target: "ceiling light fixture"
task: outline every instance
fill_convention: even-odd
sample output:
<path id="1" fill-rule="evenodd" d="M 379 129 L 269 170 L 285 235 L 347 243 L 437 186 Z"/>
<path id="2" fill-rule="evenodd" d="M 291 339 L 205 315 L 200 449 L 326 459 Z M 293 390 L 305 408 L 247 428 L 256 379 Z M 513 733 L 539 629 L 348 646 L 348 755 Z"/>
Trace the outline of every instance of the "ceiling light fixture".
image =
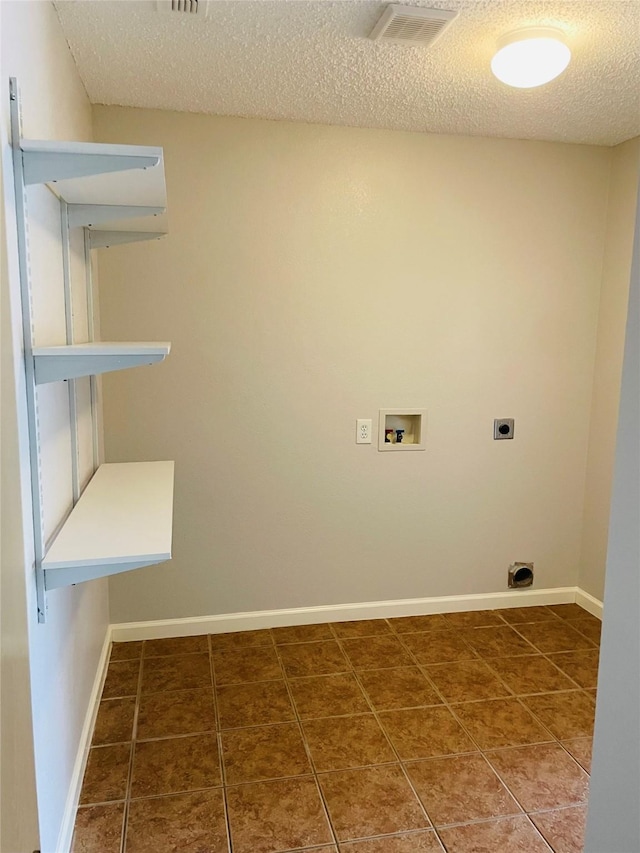
<path id="1" fill-rule="evenodd" d="M 571 51 L 564 41 L 564 34 L 559 29 L 544 27 L 534 28 L 530 27 L 508 33 L 498 43 L 498 49 L 491 62 L 491 68 L 494 75 L 507 85 L 518 88 L 532 88 L 546 84 L 561 74 L 569 64 L 571 57 Z"/>

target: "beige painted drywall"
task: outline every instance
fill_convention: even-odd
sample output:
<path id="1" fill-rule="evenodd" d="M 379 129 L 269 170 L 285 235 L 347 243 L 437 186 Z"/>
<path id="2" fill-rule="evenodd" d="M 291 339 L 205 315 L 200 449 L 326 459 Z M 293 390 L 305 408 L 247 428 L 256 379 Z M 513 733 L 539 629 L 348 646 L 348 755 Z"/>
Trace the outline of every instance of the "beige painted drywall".
<path id="1" fill-rule="evenodd" d="M 104 377 L 106 452 L 108 460 L 176 459 L 174 560 L 109 580 L 113 622 L 314 605 L 505 590 L 508 566 L 513 560 L 535 561 L 537 588 L 573 585 L 578 580 L 588 435 L 611 150 L 595 147 L 353 129 L 96 106 L 93 117 L 96 140 L 164 145 L 171 234 L 162 241 L 100 251 L 101 319 L 104 338 L 173 340 L 172 353 L 163 365 Z M 379 407 L 426 407 L 427 451 L 411 453 L 379 453 L 375 443 Z M 494 417 L 515 417 L 516 440 L 497 442 L 492 439 Z M 355 445 L 356 418 L 373 418 L 374 445 Z"/>
<path id="2" fill-rule="evenodd" d="M 73 802 L 68 800 L 85 719 L 108 624 L 107 585 L 102 581 L 50 592 L 47 624 L 38 625 L 34 583 L 28 455 L 15 207 L 9 133 L 9 76 L 17 76 L 21 89 L 24 136 L 33 139 L 91 139 L 91 109 L 51 2 L 0 2 L 2 38 L 1 81 L 2 202 L 5 224 L 2 233 L 2 575 L 1 742 L 2 746 L 0 847 L 3 853 L 63 852 L 65 810 L 72 815 Z M 42 186 L 28 189 L 28 200 L 36 343 L 64 343 L 61 266 L 59 249 L 60 209 L 53 195 Z M 39 437 L 44 467 L 43 490 L 46 529 L 50 532 L 61 522 L 70 505 L 69 410 L 66 383 L 54 383 L 39 395 Z M 91 434 L 83 417 L 81 431 L 83 477 Z M 76 289 L 77 252 L 72 250 L 72 286 Z M 75 305 L 80 335 L 82 306 L 76 299 Z"/>
<path id="3" fill-rule="evenodd" d="M 609 518 L 624 345 L 636 204 L 640 171 L 640 137 L 615 147 L 612 151 L 612 165 L 604 256 L 592 403 L 579 583 L 582 588 L 599 599 L 603 599 Z"/>

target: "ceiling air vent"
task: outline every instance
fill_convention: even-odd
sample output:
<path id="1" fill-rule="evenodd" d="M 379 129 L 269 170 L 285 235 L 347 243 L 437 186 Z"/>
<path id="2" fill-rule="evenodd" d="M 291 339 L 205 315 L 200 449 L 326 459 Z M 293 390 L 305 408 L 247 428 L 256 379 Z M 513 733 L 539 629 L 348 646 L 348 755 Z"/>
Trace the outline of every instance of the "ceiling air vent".
<path id="1" fill-rule="evenodd" d="M 176 12 L 194 15 L 206 15 L 207 11 L 207 0 L 156 0 L 156 4 L 158 11 L 165 12 Z"/>
<path id="2" fill-rule="evenodd" d="M 370 35 L 370 39 L 393 43 L 427 46 L 433 43 L 442 33 L 456 16 L 457 12 L 453 11 L 429 9 L 418 7 L 410 7 L 399 5 L 390 5 L 385 10 Z"/>

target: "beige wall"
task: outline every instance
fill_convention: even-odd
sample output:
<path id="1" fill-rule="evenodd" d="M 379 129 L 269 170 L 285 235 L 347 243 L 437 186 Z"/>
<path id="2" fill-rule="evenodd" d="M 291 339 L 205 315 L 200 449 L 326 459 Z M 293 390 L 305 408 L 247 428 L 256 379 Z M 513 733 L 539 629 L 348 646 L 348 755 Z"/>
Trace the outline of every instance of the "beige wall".
<path id="1" fill-rule="evenodd" d="M 112 622 L 337 603 L 501 591 L 512 560 L 534 560 L 537 588 L 573 585 L 578 581 L 589 423 L 611 150 L 596 147 L 400 133 L 99 107 L 93 113 L 97 140 L 164 145 L 171 234 L 161 242 L 127 246 L 100 254 L 102 331 L 105 339 L 172 339 L 174 349 L 164 365 L 104 377 L 106 452 L 110 460 L 177 459 L 173 562 L 110 579 Z M 355 443 L 355 418 L 376 417 L 379 407 L 425 407 L 428 411 L 427 452 L 385 453 Z M 494 417 L 516 418 L 515 441 L 492 441 Z"/>
<path id="2" fill-rule="evenodd" d="M 91 109 L 51 2 L 1 2 L 2 48 L 1 78 L 2 82 L 1 117 L 3 227 L 1 236 L 2 272 L 2 610 L 1 710 L 2 788 L 0 847 L 3 853 L 62 852 L 67 819 L 74 803 L 68 800 L 85 719 L 108 624 L 108 588 L 104 580 L 54 591 L 48 595 L 49 610 L 46 625 L 38 624 L 34 582 L 28 452 L 14 190 L 9 135 L 8 77 L 17 76 L 22 94 L 23 132 L 28 139 L 91 139 Z M 64 343 L 60 245 L 60 210 L 54 196 L 42 186 L 27 191 L 30 231 L 30 260 L 33 276 L 34 332 L 36 342 Z M 45 528 L 49 534 L 60 524 L 71 503 L 70 430 L 66 383 L 53 383 L 38 392 L 39 437 L 44 471 L 42 484 Z M 80 438 L 86 447 L 86 429 Z M 75 269 L 75 251 L 70 259 Z"/>
<path id="3" fill-rule="evenodd" d="M 612 165 L 600 304 L 592 403 L 580 571 L 580 586 L 599 599 L 603 599 L 609 517 L 624 344 L 635 216 L 640 168 L 640 137 L 613 148 Z"/>

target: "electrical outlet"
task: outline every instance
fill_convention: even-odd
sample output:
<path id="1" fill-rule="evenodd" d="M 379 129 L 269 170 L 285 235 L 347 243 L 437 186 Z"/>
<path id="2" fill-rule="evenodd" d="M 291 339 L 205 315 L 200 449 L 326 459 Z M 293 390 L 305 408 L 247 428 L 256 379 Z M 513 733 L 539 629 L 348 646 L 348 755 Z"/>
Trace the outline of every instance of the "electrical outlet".
<path id="1" fill-rule="evenodd" d="M 357 423 L 356 444 L 371 444 L 372 440 L 372 419 L 357 419 Z"/>

